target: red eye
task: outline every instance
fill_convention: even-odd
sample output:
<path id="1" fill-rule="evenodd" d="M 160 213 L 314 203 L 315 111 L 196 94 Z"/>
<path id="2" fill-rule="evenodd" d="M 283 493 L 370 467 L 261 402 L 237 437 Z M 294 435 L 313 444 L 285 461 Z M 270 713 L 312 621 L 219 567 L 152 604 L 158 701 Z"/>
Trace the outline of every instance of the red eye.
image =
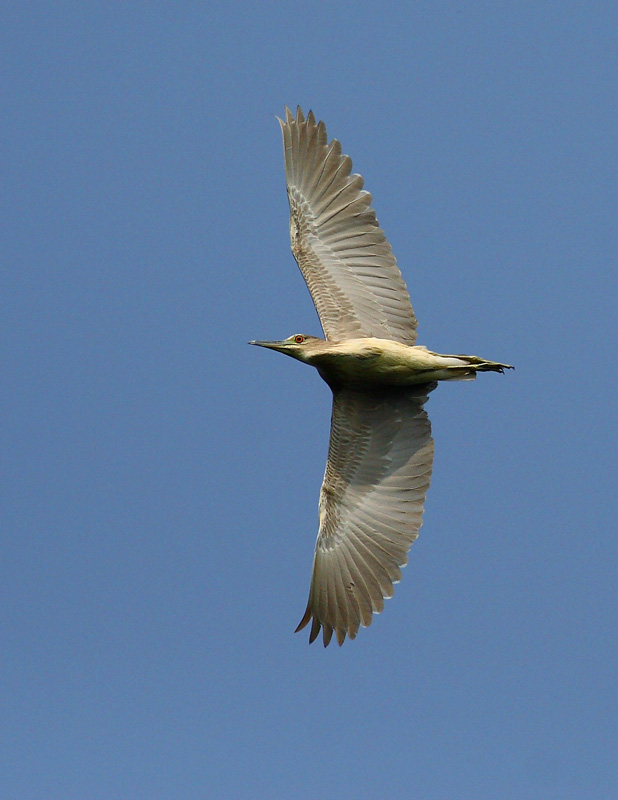
<path id="1" fill-rule="evenodd" d="M 305 341 L 305 337 L 301 335 L 296 335 L 294 338 L 296 343 L 300 344 L 304 342 Z"/>

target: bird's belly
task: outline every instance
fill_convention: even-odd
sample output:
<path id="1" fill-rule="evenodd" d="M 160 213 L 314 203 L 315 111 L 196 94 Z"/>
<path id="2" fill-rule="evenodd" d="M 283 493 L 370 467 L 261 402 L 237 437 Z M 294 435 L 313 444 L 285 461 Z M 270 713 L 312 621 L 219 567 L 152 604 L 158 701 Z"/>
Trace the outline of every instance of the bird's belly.
<path id="1" fill-rule="evenodd" d="M 454 378 L 452 367 L 465 364 L 461 360 L 432 353 L 423 347 L 413 347 L 385 340 L 371 339 L 343 343 L 339 351 L 335 350 L 322 357 L 317 365 L 322 376 L 327 382 L 347 385 L 352 384 L 375 386 L 380 385 L 405 386 L 425 383 L 438 380 L 446 380 Z"/>

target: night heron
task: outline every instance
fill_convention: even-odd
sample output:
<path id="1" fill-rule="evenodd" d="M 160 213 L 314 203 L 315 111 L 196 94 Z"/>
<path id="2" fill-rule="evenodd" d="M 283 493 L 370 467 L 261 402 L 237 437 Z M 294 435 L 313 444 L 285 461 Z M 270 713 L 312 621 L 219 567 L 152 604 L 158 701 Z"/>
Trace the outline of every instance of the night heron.
<path id="1" fill-rule="evenodd" d="M 361 175 L 351 173 L 352 163 L 335 138 L 329 144 L 325 124 L 297 109 L 296 117 L 286 108 L 285 121 L 280 120 L 283 137 L 292 251 L 307 284 L 319 316 L 326 339 L 298 333 L 282 341 L 254 341 L 250 344 L 271 348 L 315 367 L 334 393 L 329 450 L 319 502 L 319 525 L 308 603 L 297 632 L 311 621 L 310 642 L 314 641 L 322 628 L 325 647 L 335 633 L 339 644 L 371 623 L 373 613 L 381 612 L 406 563 L 408 550 L 418 534 L 432 469 L 433 447 L 430 423 L 423 405 L 438 380 L 473 380 L 480 371 L 502 372 L 511 366 L 472 356 L 438 354 L 415 344 L 417 323 L 407 290 L 388 241 L 379 226 Z"/>

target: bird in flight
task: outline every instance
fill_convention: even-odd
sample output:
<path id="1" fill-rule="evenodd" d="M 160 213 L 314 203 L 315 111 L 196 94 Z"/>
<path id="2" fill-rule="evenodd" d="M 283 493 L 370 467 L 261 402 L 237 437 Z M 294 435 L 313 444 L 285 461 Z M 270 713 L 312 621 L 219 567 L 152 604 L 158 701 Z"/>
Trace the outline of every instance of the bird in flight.
<path id="1" fill-rule="evenodd" d="M 381 612 L 407 561 L 407 553 L 419 530 L 433 464 L 433 442 L 430 423 L 423 405 L 440 380 L 473 380 L 480 371 L 504 372 L 512 366 L 469 355 L 441 355 L 416 344 L 417 322 L 404 281 L 359 174 L 352 174 L 352 162 L 336 139 L 328 141 L 325 125 L 310 111 L 306 118 L 299 106 L 295 117 L 286 106 L 285 121 L 280 119 L 283 139 L 292 251 L 313 298 L 325 339 L 299 333 L 281 341 L 253 341 L 249 343 L 281 352 L 315 367 L 334 393 L 329 450 L 319 501 L 319 525 L 307 608 L 297 631 L 311 622 L 310 643 L 322 632 L 324 646 L 328 646 L 334 633 L 339 644 L 371 624 L 373 614 Z"/>

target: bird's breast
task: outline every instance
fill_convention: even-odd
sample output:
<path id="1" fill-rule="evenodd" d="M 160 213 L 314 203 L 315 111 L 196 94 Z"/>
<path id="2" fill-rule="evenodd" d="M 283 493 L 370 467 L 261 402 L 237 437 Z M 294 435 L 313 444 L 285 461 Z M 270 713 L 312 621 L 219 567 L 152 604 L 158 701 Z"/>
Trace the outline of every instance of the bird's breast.
<path id="1" fill-rule="evenodd" d="M 332 384 L 355 385 L 385 385 L 402 386 L 424 383 L 441 378 L 435 373 L 446 365 L 441 363 L 442 357 L 429 351 L 423 347 L 406 345 L 398 342 L 373 338 L 346 340 L 340 343 L 329 343 L 326 351 L 315 356 L 311 361 L 326 381 Z"/>

